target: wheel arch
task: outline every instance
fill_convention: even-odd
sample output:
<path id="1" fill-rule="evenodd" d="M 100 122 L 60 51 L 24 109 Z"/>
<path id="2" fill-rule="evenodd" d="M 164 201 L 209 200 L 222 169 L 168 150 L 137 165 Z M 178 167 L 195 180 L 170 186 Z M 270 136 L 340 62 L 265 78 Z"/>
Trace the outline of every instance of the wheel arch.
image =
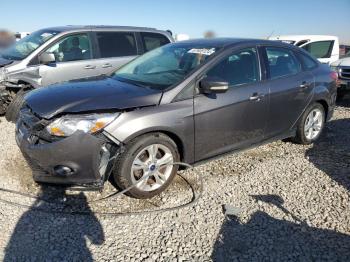
<path id="1" fill-rule="evenodd" d="M 329 107 L 329 106 L 326 100 L 322 99 L 318 99 L 320 100 L 316 100 L 315 102 L 321 104 L 323 106 L 325 114 L 325 119 L 328 119 Z"/>
<path id="2" fill-rule="evenodd" d="M 131 140 L 144 135 L 149 135 L 153 133 L 161 133 L 166 135 L 171 139 L 173 140 L 177 147 L 179 152 L 180 157 L 180 161 L 186 161 L 187 154 L 185 152 L 185 147 L 184 142 L 179 135 L 174 132 L 170 130 L 166 129 L 156 128 L 158 129 L 154 129 L 142 130 L 142 132 L 138 132 L 129 137 L 124 141 L 122 142 L 125 144 L 129 142 Z"/>

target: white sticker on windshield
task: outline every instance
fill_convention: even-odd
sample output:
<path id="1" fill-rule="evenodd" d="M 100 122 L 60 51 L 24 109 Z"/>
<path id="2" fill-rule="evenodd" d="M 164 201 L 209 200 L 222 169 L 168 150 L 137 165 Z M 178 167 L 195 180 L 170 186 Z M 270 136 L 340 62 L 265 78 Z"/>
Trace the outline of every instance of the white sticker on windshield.
<path id="1" fill-rule="evenodd" d="M 41 37 L 45 38 L 50 37 L 53 35 L 50 33 L 44 32 L 46 33 L 41 34 Z"/>
<path id="2" fill-rule="evenodd" d="M 199 54 L 208 55 L 208 56 L 214 53 L 215 52 L 215 48 L 208 49 L 204 48 L 199 49 L 195 48 L 192 49 L 188 51 L 188 53 Z"/>

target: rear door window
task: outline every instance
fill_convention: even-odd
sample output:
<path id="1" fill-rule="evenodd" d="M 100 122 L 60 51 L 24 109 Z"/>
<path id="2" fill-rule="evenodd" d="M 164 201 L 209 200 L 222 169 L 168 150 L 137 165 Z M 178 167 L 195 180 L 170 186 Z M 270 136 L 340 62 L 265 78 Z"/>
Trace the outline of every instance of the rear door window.
<path id="1" fill-rule="evenodd" d="M 270 76 L 271 79 L 275 79 L 281 77 L 292 75 L 296 74 L 301 71 L 301 65 L 300 63 L 295 56 L 292 50 L 286 49 L 288 48 L 270 47 L 266 47 L 266 52 L 268 60 L 268 65 Z"/>
<path id="2" fill-rule="evenodd" d="M 303 64 L 303 65 L 306 70 L 310 70 L 315 68 L 317 67 L 317 63 L 310 57 L 307 55 L 300 52 L 299 51 L 299 55 Z"/>
<path id="3" fill-rule="evenodd" d="M 137 55 L 137 49 L 135 37 L 134 33 L 130 32 L 96 32 L 100 53 L 101 58 L 121 57 L 126 56 L 132 56 Z"/>
<path id="4" fill-rule="evenodd" d="M 154 49 L 164 45 L 170 43 L 169 39 L 163 35 L 162 34 L 145 32 L 141 32 L 141 37 L 145 52 L 147 52 Z"/>
<path id="5" fill-rule="evenodd" d="M 334 43 L 334 41 L 319 41 L 315 42 L 312 42 L 307 44 L 301 47 L 313 55 L 314 57 L 319 58 L 328 58 L 331 56 L 332 50 Z"/>

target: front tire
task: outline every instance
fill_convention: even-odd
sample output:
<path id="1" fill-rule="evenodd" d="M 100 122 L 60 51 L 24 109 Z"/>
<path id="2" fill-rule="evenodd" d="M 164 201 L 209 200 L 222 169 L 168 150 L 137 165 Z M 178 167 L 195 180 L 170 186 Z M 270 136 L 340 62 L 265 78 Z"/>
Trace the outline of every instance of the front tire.
<path id="1" fill-rule="evenodd" d="M 17 93 L 9 105 L 8 105 L 5 117 L 7 121 L 15 123 L 17 121 L 19 114 L 19 112 L 24 102 L 24 97 L 26 94 L 28 92 L 22 89 Z"/>
<path id="2" fill-rule="evenodd" d="M 316 141 L 320 136 L 323 130 L 325 123 L 325 111 L 322 105 L 318 103 L 314 103 L 305 110 L 298 125 L 296 135 L 293 139 L 294 142 L 305 145 L 310 144 Z"/>
<path id="3" fill-rule="evenodd" d="M 113 174 L 114 181 L 119 188 L 126 189 L 132 185 L 136 185 L 126 193 L 129 196 L 136 198 L 150 198 L 164 191 L 170 184 L 177 172 L 178 168 L 177 166 L 170 165 L 180 159 L 177 147 L 174 141 L 163 133 L 151 133 L 135 138 L 126 145 L 124 152 L 117 157 Z M 142 180 L 146 176 L 150 177 Z"/>
<path id="4" fill-rule="evenodd" d="M 9 105 L 12 101 L 13 99 L 16 95 L 16 93 L 12 91 L 8 90 L 1 90 L 0 105 L 0 116 L 5 115 L 7 111 Z"/>

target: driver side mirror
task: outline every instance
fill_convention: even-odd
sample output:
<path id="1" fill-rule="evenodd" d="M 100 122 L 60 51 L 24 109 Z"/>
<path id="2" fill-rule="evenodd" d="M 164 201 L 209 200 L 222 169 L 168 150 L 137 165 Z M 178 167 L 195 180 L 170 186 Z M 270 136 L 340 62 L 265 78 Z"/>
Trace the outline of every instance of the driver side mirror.
<path id="1" fill-rule="evenodd" d="M 229 87 L 229 83 L 228 82 L 216 77 L 206 77 L 200 81 L 199 86 L 200 91 L 205 94 L 218 93 L 223 93 L 227 91 Z"/>
<path id="2" fill-rule="evenodd" d="M 39 62 L 46 65 L 52 63 L 56 62 L 56 59 L 54 54 L 52 53 L 47 53 L 45 52 L 39 55 Z"/>

